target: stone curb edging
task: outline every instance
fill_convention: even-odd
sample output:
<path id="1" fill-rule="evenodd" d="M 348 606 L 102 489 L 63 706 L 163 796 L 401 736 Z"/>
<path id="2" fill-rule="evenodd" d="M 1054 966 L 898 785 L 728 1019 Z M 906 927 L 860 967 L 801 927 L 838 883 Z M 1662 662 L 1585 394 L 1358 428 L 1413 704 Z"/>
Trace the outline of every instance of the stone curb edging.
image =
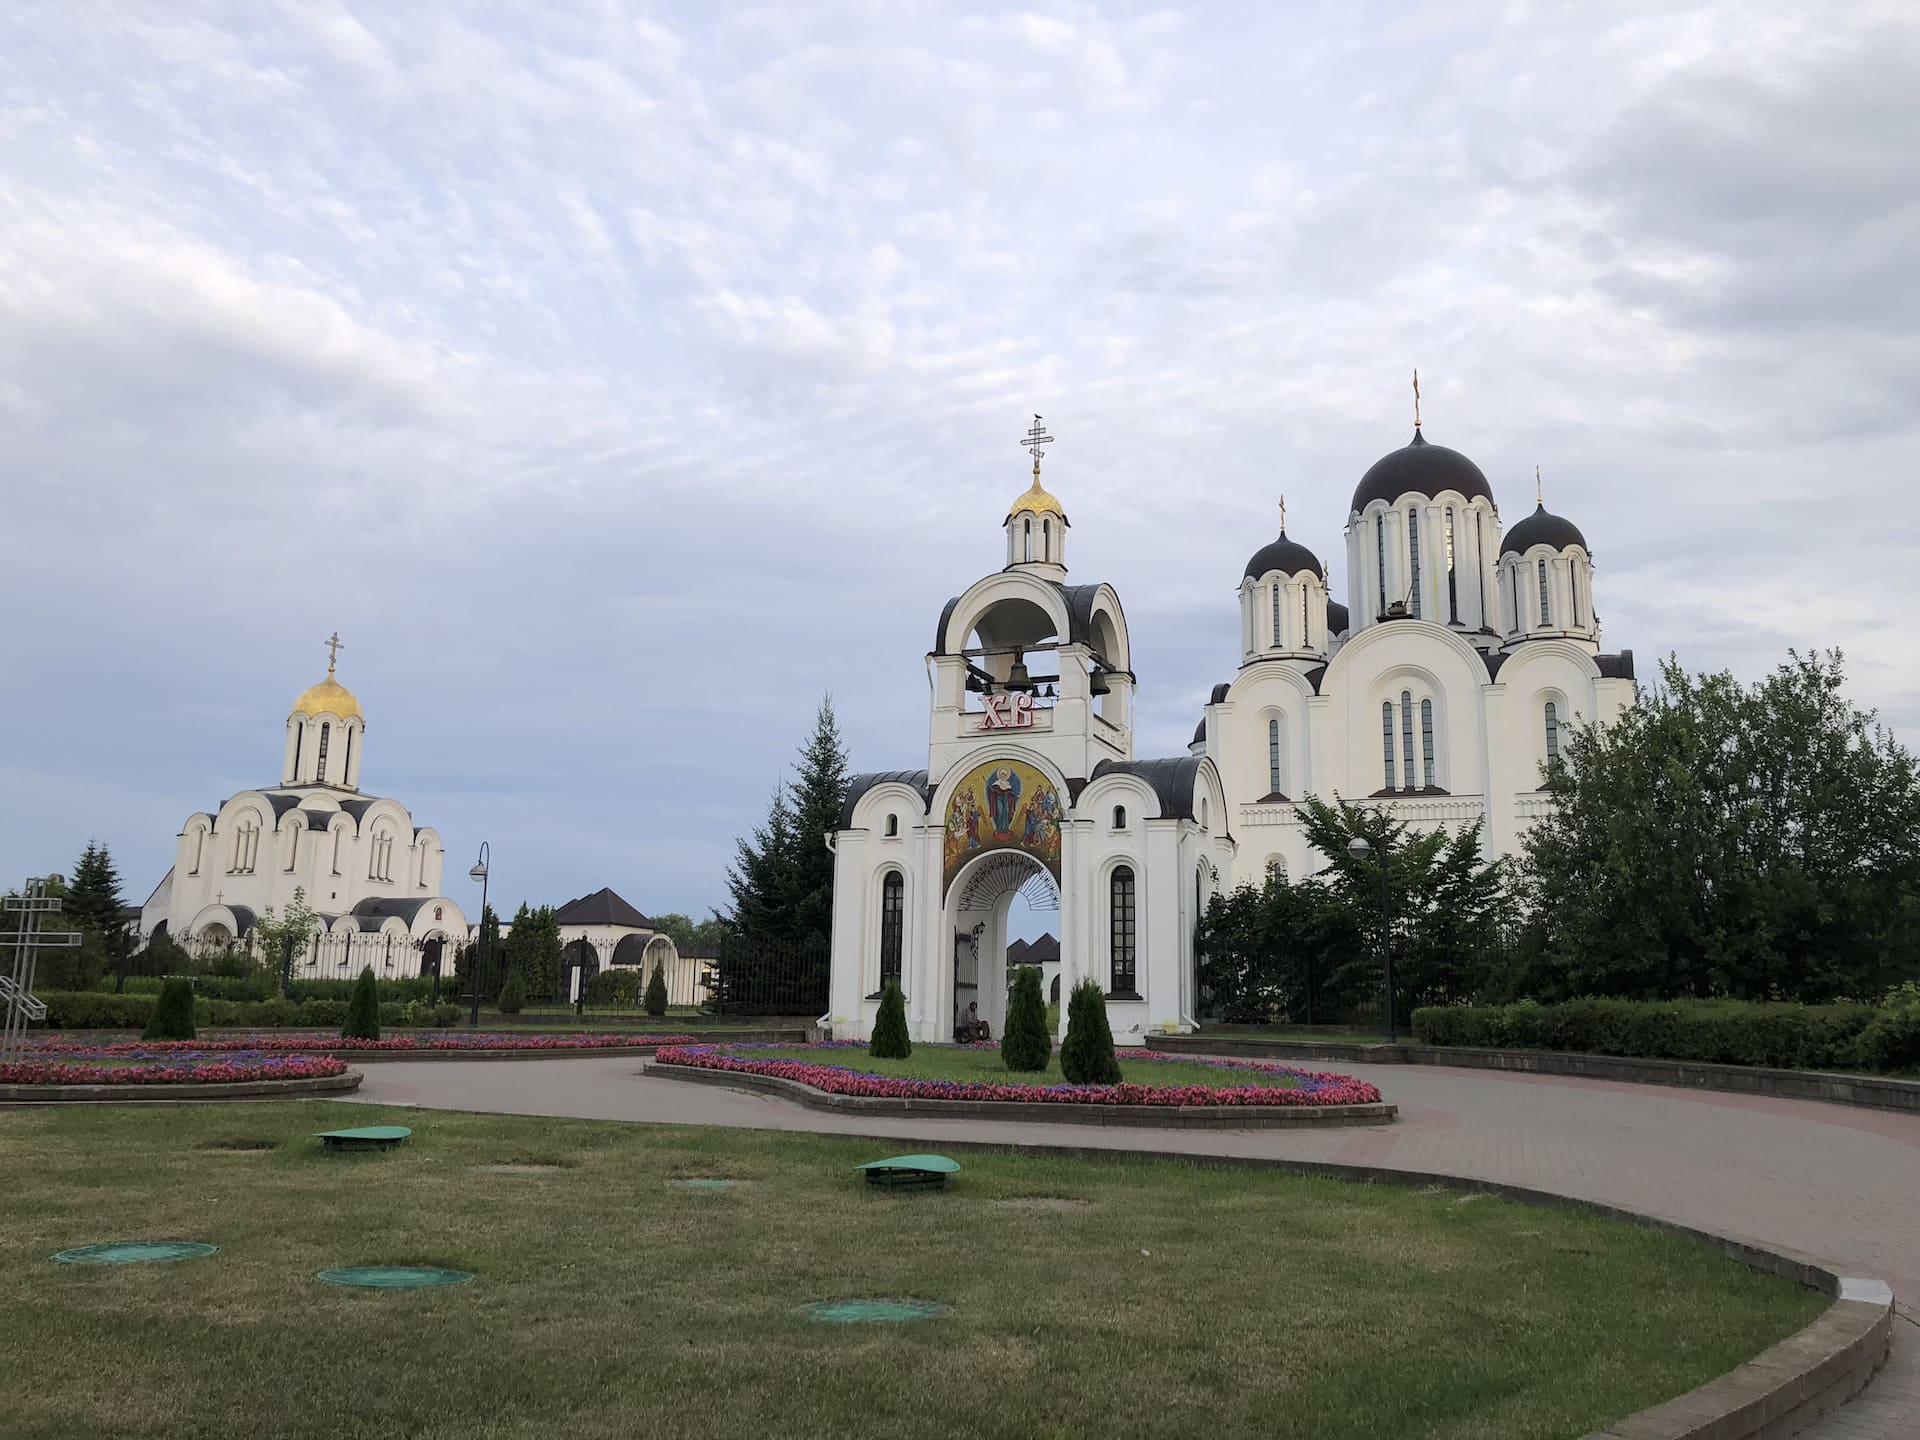
<path id="1" fill-rule="evenodd" d="M 1052 1102 L 953 1100 L 836 1095 L 784 1077 L 654 1062 L 640 1073 L 645 1076 L 774 1094 L 817 1110 L 868 1115 L 909 1115 L 926 1118 L 1062 1122 L 1136 1128 L 1229 1129 L 1319 1128 L 1392 1124 L 1398 1107 L 1389 1103 L 1336 1106 L 1235 1106 L 1185 1107 L 1141 1105 L 1099 1105 Z"/>
<path id="2" fill-rule="evenodd" d="M 1920 1114 L 1920 1083 L 1880 1077 L 1851 1077 L 1815 1072 L 1571 1052 L 1400 1044 L 1290 1040 L 1223 1035 L 1148 1036 L 1145 1048 L 1156 1052 L 1370 1063 L 1398 1063 L 1512 1071 L 1820 1101 Z"/>
<path id="3" fill-rule="evenodd" d="M 976 1141 L 937 1136 L 838 1136 L 887 1144 L 924 1143 L 952 1149 L 1100 1160 L 1171 1160 L 1220 1168 L 1261 1170 L 1421 1189 L 1437 1186 L 1469 1193 L 1484 1193 L 1543 1208 L 1578 1210 L 1697 1241 L 1756 1271 L 1783 1276 L 1831 1297 L 1834 1303 L 1806 1327 L 1733 1370 L 1682 1395 L 1619 1420 L 1582 1440 L 1788 1440 L 1862 1391 L 1887 1357 L 1896 1300 L 1890 1285 L 1875 1279 L 1844 1277 L 1807 1257 L 1754 1245 L 1655 1216 L 1555 1192 L 1468 1177 L 1341 1163 L 1021 1141 Z"/>
<path id="4" fill-rule="evenodd" d="M 287 1079 L 226 1082 L 76 1085 L 0 1085 L 0 1108 L 60 1104 L 215 1102 L 246 1099 L 294 1098 L 337 1095 L 358 1090 L 364 1078 L 359 1070 L 349 1069 L 341 1075 Z"/>
<path id="5" fill-rule="evenodd" d="M 664 1040 L 651 1043 L 613 1046 L 459 1050 L 455 1049 L 374 1050 L 346 1048 L 331 1049 L 265 1050 L 260 1053 L 278 1056 L 328 1056 L 352 1063 L 406 1061 L 484 1061 L 640 1057 L 650 1057 L 662 1044 L 677 1045 L 700 1043 L 681 1040 Z M 726 1043 L 783 1043 L 796 1032 L 743 1032 L 727 1037 Z"/>

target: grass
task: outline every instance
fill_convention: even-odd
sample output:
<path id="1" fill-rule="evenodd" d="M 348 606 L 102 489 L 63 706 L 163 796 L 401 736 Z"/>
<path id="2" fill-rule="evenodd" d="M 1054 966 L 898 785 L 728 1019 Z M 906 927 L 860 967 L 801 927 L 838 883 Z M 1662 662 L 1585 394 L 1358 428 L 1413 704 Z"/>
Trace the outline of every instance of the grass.
<path id="1" fill-rule="evenodd" d="M 612 1440 L 636 1435 L 820 1437 L 908 1434 L 1008 1437 L 1090 1435 L 1483 1440 L 1579 1435 L 1718 1375 L 1809 1321 L 1826 1302 L 1779 1279 L 1756 1276 L 1699 1245 L 1579 1212 L 1531 1209 L 1498 1199 L 1157 1162 L 1068 1160 L 964 1152 L 953 1191 L 893 1198 L 859 1185 L 850 1168 L 891 1147 L 841 1138 L 412 1111 L 413 1143 L 388 1155 L 321 1156 L 311 1131 L 397 1118 L 380 1107 L 313 1103 L 10 1113 L 0 1124 L 0 1311 L 8 1320 L 0 1431 L 11 1440 L 386 1437 Z M 323 1267 L 410 1263 L 472 1270 L 477 1281 L 454 1290 L 372 1293 L 332 1290 L 311 1279 Z M 794 1310 L 818 1299 L 905 1297 L 949 1304 L 949 1317 L 892 1329 L 809 1325 Z M 49 1264 L 53 1252 L 97 1241 L 195 1239 L 223 1247 L 211 1259 L 109 1270 Z M 689 1176 L 748 1181 L 719 1193 L 675 1187 Z M 1087 1202 L 1077 1210 L 1003 1203 L 1039 1197 Z"/>
<path id="2" fill-rule="evenodd" d="M 917 1044 L 905 1060 L 877 1059 L 861 1049 L 816 1050 L 805 1046 L 788 1047 L 755 1045 L 737 1052 L 739 1058 L 793 1060 L 893 1077 L 1041 1086 L 1066 1084 L 1056 1050 L 1044 1072 L 1007 1071 L 997 1050 L 978 1050 L 949 1046 Z M 1298 1089 L 1297 1080 L 1247 1069 L 1223 1068 L 1185 1061 L 1128 1059 L 1123 1054 L 1120 1063 L 1124 1081 L 1153 1086 L 1203 1085 L 1213 1089 L 1252 1086 L 1281 1089 Z"/>

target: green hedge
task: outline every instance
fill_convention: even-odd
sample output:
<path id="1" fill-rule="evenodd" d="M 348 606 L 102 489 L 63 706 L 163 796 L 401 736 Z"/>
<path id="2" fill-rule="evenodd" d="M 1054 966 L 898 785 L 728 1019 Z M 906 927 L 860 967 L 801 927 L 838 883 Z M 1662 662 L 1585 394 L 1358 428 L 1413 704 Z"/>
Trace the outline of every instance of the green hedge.
<path id="1" fill-rule="evenodd" d="M 201 1027 L 338 1029 L 346 1017 L 347 1002 L 327 998 L 297 1002 L 276 998 L 263 1001 L 232 1001 L 201 998 L 194 1002 L 195 1023 Z M 96 991 L 53 992 L 39 995 L 48 1007 L 47 1027 L 57 1029 L 144 1029 L 151 1020 L 158 1000 L 154 994 L 132 993 L 121 995 Z M 393 1000 L 379 1005 L 382 1026 L 448 1026 L 457 1024 L 463 1013 L 459 1006 L 446 1002 L 435 1008 L 422 999 L 403 1004 Z"/>
<path id="2" fill-rule="evenodd" d="M 1812 1005 L 1726 1001 L 1642 1002 L 1594 998 L 1549 1005 L 1526 1002 L 1502 1006 L 1421 1008 L 1412 1017 L 1415 1039 L 1429 1045 L 1530 1049 L 1795 1069 L 1905 1068 L 1899 1036 L 1890 1032 L 1870 1056 L 1861 1041 L 1883 1012 L 1877 1006 L 1847 1003 Z"/>
<path id="3" fill-rule="evenodd" d="M 200 974 L 192 976 L 196 1000 L 265 1001 L 278 995 L 278 972 L 263 968 L 244 978 Z M 289 986 L 290 997 L 297 1001 L 336 1000 L 344 1004 L 350 1000 L 356 979 L 295 979 Z M 431 999 L 433 988 L 432 976 L 375 980 L 381 1002 L 405 1002 Z M 128 977 L 125 988 L 127 993 L 157 995 L 164 981 L 161 977 Z M 456 983 L 450 973 L 441 979 L 442 997 L 453 995 Z M 111 987 L 111 977 L 102 984 Z"/>

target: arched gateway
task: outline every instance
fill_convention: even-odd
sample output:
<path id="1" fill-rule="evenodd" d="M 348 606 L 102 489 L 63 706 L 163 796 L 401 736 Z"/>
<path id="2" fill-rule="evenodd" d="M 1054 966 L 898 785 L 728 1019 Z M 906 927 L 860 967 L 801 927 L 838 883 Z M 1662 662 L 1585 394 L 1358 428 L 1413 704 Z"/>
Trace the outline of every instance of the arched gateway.
<path id="1" fill-rule="evenodd" d="M 1007 566 L 977 581 L 944 607 L 927 660 L 934 679 L 927 767 L 855 776 L 830 843 L 836 855 L 830 1024 L 838 1037 L 867 1037 L 885 984 L 901 983 L 914 1038 L 947 1041 L 970 1000 L 999 1035 L 1005 1021 L 1007 912 L 1024 886 L 1058 898 L 1062 994 L 1089 975 L 1105 990 L 1115 1040 L 1138 1045 L 1148 1032 L 1193 1026 L 1193 937 L 1198 903 L 1231 873 L 1234 848 L 1218 771 L 1206 755 L 1139 761 L 1133 755 L 1132 705 L 1135 682 L 1125 617 L 1113 586 L 1066 583 L 1066 514 L 1041 483 L 1037 452 L 1031 483 L 1005 519 Z"/>

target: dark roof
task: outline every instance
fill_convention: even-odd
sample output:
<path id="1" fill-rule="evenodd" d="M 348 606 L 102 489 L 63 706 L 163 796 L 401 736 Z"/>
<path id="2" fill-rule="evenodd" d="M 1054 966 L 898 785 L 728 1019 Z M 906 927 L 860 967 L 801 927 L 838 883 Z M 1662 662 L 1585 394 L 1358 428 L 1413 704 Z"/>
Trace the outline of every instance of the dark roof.
<path id="1" fill-rule="evenodd" d="M 1060 961 L 1060 944 L 1057 938 L 1049 932 L 1030 943 L 1026 953 L 1027 963 L 1051 963 Z"/>
<path id="2" fill-rule="evenodd" d="M 1187 756 L 1128 762 L 1103 760 L 1096 765 L 1088 783 L 1109 774 L 1130 775 L 1146 782 L 1155 792 L 1160 802 L 1162 818 L 1195 819 L 1193 803 L 1196 776 L 1203 757 Z"/>
<path id="3" fill-rule="evenodd" d="M 1315 694 L 1321 693 L 1322 682 L 1328 668 L 1326 665 L 1319 665 L 1305 672 L 1305 677 L 1311 685 Z"/>
<path id="4" fill-rule="evenodd" d="M 864 795 L 877 786 L 886 783 L 904 784 L 921 795 L 923 808 L 931 802 L 932 788 L 928 783 L 928 772 L 925 768 L 917 770 L 900 770 L 862 774 L 851 777 L 847 793 L 839 814 L 836 829 L 843 830 L 851 828 L 855 809 Z"/>
<path id="5" fill-rule="evenodd" d="M 603 887 L 597 891 L 569 902 L 555 911 L 555 922 L 561 925 L 605 925 L 644 929 L 654 929 L 653 923 L 633 906 L 609 888 Z"/>
<path id="6" fill-rule="evenodd" d="M 1522 554 L 1535 546 L 1544 544 L 1557 551 L 1574 545 L 1586 550 L 1587 544 L 1582 533 L 1570 520 L 1547 512 L 1541 504 L 1535 511 L 1506 532 L 1501 551 L 1502 556 L 1509 553 Z"/>
<path id="7" fill-rule="evenodd" d="M 1204 711 L 1196 727 L 1190 744 L 1204 742 L 1207 737 L 1207 722 Z"/>
<path id="8" fill-rule="evenodd" d="M 1602 677 L 1635 679 L 1635 670 L 1633 650 L 1627 649 L 1614 654 L 1600 654 L 1595 657 L 1597 666 Z"/>
<path id="9" fill-rule="evenodd" d="M 1506 652 L 1481 652 L 1483 661 L 1487 670 L 1490 681 L 1496 679 L 1498 674 L 1508 657 Z"/>
<path id="10" fill-rule="evenodd" d="M 1307 570 L 1324 580 L 1325 572 L 1321 561 L 1306 547 L 1289 539 L 1283 528 L 1278 538 L 1259 549 L 1247 563 L 1243 578 L 1256 579 L 1275 570 L 1290 576 Z"/>
<path id="11" fill-rule="evenodd" d="M 1216 704 L 1225 700 L 1231 688 L 1231 682 L 1219 682 L 1213 687 L 1208 704 Z"/>
<path id="12" fill-rule="evenodd" d="M 1347 631 L 1350 626 L 1350 613 L 1348 607 L 1340 602 L 1329 600 L 1327 607 L 1327 623 L 1329 634 L 1337 636 Z"/>
<path id="13" fill-rule="evenodd" d="M 309 811 L 303 811 L 306 817 L 306 826 L 311 831 L 324 831 L 329 828 L 331 821 L 338 812 Z"/>
<path id="14" fill-rule="evenodd" d="M 1030 947 L 1029 942 L 1022 939 L 1012 942 L 1007 946 L 1005 954 L 1006 961 L 1010 966 L 1028 962 Z"/>
<path id="15" fill-rule="evenodd" d="M 367 898 L 357 903 L 349 913 L 357 919 L 372 918 L 379 920 L 391 917 L 400 918 L 410 926 L 420 909 L 429 902 L 426 898 L 393 899 L 385 898 Z"/>
<path id="16" fill-rule="evenodd" d="M 273 810 L 276 821 L 289 810 L 298 806 L 301 797 L 296 795 L 268 792 L 265 797 Z"/>
<path id="17" fill-rule="evenodd" d="M 1481 496 L 1493 502 L 1491 486 L 1478 466 L 1463 454 L 1444 446 L 1431 445 L 1417 429 L 1410 444 L 1379 459 L 1364 475 L 1354 493 L 1350 510 L 1361 513 L 1373 501 L 1393 502 L 1403 494 L 1414 493 L 1429 497 L 1451 489 L 1470 499 Z"/>
<path id="18" fill-rule="evenodd" d="M 227 907 L 236 919 L 236 938 L 242 937 L 255 928 L 255 913 L 251 908 L 241 905 L 231 905 Z"/>

